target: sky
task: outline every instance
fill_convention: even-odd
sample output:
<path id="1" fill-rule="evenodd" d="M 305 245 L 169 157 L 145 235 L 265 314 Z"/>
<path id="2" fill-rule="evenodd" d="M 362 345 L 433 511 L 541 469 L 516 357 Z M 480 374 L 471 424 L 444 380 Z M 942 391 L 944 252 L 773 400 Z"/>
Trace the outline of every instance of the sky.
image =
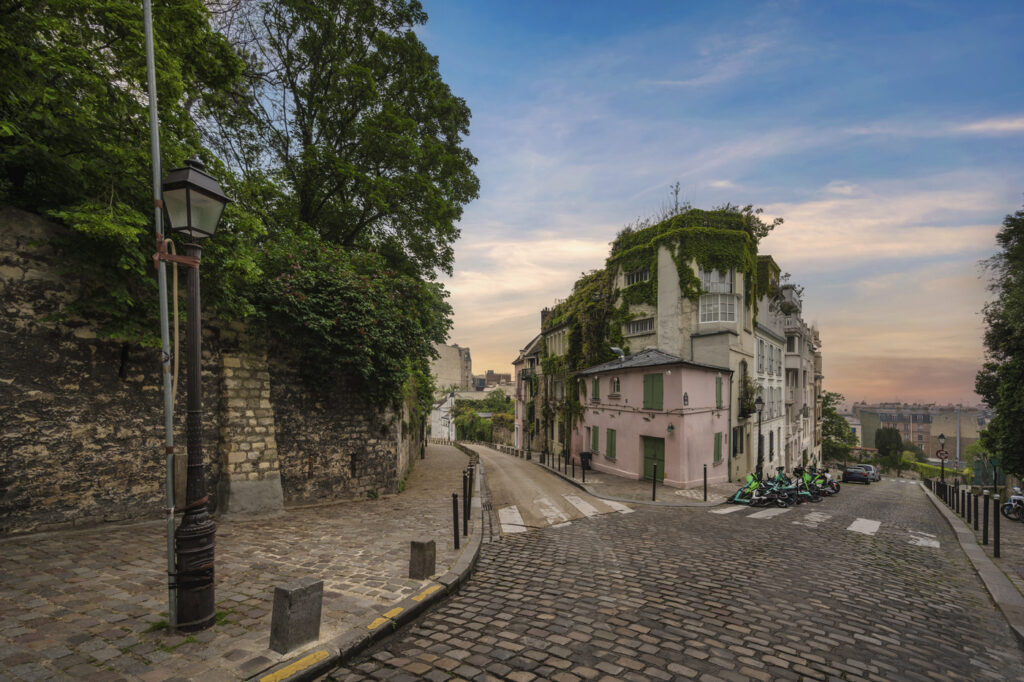
<path id="1" fill-rule="evenodd" d="M 540 310 L 567 296 L 579 274 L 603 266 L 610 243 L 624 225 L 670 204 L 670 186 L 679 182 L 681 199 L 699 208 L 750 203 L 785 221 L 759 244 L 804 291 L 804 318 L 821 332 L 825 389 L 855 400 L 977 404 L 973 378 L 984 359 L 982 307 L 990 297 L 982 261 L 996 253 L 995 236 L 1005 216 L 1022 208 L 1024 193 L 1024 2 L 932 2 L 924 1 L 618 2 L 422 0 L 430 20 L 417 31 L 455 95 L 465 99 L 474 115 L 466 144 L 479 160 L 480 196 L 463 211 L 453 276 L 443 279 L 455 312 L 450 342 L 470 348 L 474 373 L 509 372 L 517 353 L 539 332 Z"/>

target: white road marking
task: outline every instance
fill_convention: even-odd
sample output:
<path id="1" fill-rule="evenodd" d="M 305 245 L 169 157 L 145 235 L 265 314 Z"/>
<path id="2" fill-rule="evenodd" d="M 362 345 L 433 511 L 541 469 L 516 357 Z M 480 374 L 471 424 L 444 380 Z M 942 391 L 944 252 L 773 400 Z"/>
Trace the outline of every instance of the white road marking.
<path id="1" fill-rule="evenodd" d="M 498 509 L 499 519 L 503 533 L 518 533 L 525 532 L 527 529 L 518 508 L 514 506 Z"/>
<path id="2" fill-rule="evenodd" d="M 541 497 L 534 500 L 534 504 L 545 518 L 549 526 L 565 522 L 569 520 L 568 515 L 559 509 L 549 497 Z"/>
<path id="3" fill-rule="evenodd" d="M 800 520 L 792 521 L 793 524 L 806 526 L 812 528 L 817 528 L 820 524 L 829 519 L 832 515 L 819 512 L 809 512 Z"/>
<path id="4" fill-rule="evenodd" d="M 939 548 L 940 544 L 935 535 L 917 531 L 909 531 L 912 537 L 908 543 L 919 546 Z"/>
<path id="5" fill-rule="evenodd" d="M 600 513 L 597 509 L 577 496 L 575 495 L 563 495 L 563 498 L 571 504 L 582 513 L 586 517 L 597 515 Z"/>
<path id="6" fill-rule="evenodd" d="M 787 507 L 780 508 L 779 506 L 774 508 L 768 508 L 749 515 L 748 518 L 763 518 L 765 519 L 774 517 L 789 511 L 791 509 Z"/>
<path id="7" fill-rule="evenodd" d="M 711 510 L 711 513 L 720 514 L 728 514 L 740 511 L 748 507 L 743 506 L 735 505 L 737 506 L 722 507 Z"/>
<path id="8" fill-rule="evenodd" d="M 614 501 L 606 500 L 602 500 L 603 503 L 619 513 L 626 514 L 633 513 L 635 510 L 629 507 L 624 504 Z"/>
<path id="9" fill-rule="evenodd" d="M 861 518 L 857 518 L 847 529 L 848 530 L 861 533 L 867 535 L 874 535 L 878 530 L 882 522 L 879 521 Z"/>
<path id="10" fill-rule="evenodd" d="M 567 521 L 562 523 L 556 524 L 550 527 L 556 528 L 559 528 L 569 526 L 571 525 L 571 522 Z"/>

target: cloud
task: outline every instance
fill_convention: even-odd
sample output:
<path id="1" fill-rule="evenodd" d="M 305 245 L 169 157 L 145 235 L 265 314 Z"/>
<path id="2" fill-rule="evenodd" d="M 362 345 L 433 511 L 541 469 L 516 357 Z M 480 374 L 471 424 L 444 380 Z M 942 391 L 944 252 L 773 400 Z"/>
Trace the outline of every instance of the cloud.
<path id="1" fill-rule="evenodd" d="M 716 180 L 708 183 L 710 187 L 718 189 L 731 189 L 737 187 L 734 183 L 728 180 Z"/>
<path id="2" fill-rule="evenodd" d="M 993 118 L 958 126 L 956 130 L 967 133 L 994 134 L 1017 133 L 1024 133 L 1024 116 L 1009 118 Z"/>
<path id="3" fill-rule="evenodd" d="M 648 86 L 678 88 L 689 88 L 716 85 L 733 80 L 764 68 L 763 55 L 780 45 L 778 38 L 770 35 L 751 36 L 742 34 L 728 36 L 722 35 L 706 39 L 700 49 L 700 57 L 696 62 L 695 73 L 689 77 L 678 79 L 644 80 L 640 84 Z"/>

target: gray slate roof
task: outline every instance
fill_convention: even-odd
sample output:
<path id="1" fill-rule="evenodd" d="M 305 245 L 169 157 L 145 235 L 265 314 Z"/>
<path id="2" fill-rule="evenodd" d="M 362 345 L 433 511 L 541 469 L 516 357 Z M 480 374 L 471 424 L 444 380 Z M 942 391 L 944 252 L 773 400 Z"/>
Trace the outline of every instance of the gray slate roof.
<path id="1" fill-rule="evenodd" d="M 729 368 L 692 362 L 663 352 L 652 348 L 625 357 L 621 359 L 617 359 L 577 372 L 576 376 L 582 376 L 626 369 L 671 365 L 681 365 L 720 372 L 733 372 Z"/>

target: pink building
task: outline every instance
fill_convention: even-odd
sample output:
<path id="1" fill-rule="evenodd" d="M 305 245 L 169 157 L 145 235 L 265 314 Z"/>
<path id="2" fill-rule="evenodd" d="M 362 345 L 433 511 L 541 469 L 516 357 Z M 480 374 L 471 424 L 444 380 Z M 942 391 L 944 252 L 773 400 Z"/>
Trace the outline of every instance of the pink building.
<path id="1" fill-rule="evenodd" d="M 677 488 L 694 487 L 703 484 L 703 468 L 706 463 L 709 483 L 727 481 L 731 398 L 729 394 L 731 369 L 690 362 L 654 349 L 647 350 L 576 373 L 581 382 L 583 417 L 575 428 L 570 451 L 577 461 L 582 450 L 592 452 L 592 466 L 597 470 L 632 479 L 651 479 L 656 464 L 658 480 Z"/>

